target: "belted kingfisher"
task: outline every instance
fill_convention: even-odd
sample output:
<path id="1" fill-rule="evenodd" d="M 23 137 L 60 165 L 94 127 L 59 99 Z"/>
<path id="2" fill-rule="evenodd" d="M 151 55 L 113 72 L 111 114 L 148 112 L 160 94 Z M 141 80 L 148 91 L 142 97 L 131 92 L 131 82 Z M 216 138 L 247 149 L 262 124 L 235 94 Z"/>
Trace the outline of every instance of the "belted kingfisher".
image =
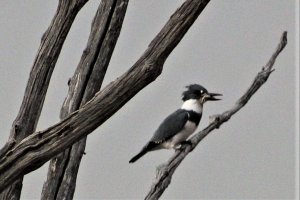
<path id="1" fill-rule="evenodd" d="M 187 90 L 183 92 L 182 97 L 183 103 L 180 109 L 177 110 L 171 114 L 163 121 L 155 132 L 153 136 L 150 140 L 142 149 L 139 153 L 130 160 L 129 163 L 133 163 L 145 154 L 150 151 L 161 149 L 166 149 L 175 148 L 179 145 L 185 143 L 187 138 L 196 130 L 200 121 L 202 114 L 203 104 L 207 101 L 212 101 L 221 100 L 215 97 L 217 96 L 221 96 L 221 94 L 215 93 L 209 93 L 203 86 L 196 84 L 190 84 L 192 85 L 186 86 Z"/>

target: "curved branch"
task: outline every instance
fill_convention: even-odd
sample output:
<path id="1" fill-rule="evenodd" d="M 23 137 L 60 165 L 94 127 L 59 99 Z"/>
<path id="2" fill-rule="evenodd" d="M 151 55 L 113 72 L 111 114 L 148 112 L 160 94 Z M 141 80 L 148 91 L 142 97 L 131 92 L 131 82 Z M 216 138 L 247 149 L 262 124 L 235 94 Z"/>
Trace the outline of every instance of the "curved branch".
<path id="1" fill-rule="evenodd" d="M 166 24 L 154 39 L 139 60 L 124 74 L 111 83 L 80 109 L 74 112 L 68 117 L 62 121 L 43 131 L 37 132 L 32 134 L 13 147 L 8 149 L 0 159 L 0 192 L 2 190 L 19 177 L 36 169 L 49 160 L 50 158 L 69 147 L 74 143 L 90 133 L 103 123 L 123 106 L 127 102 L 142 89 L 157 78 L 161 72 L 165 61 L 168 56 L 181 40 L 185 34 L 209 2 L 209 0 L 186 0 L 180 8 L 174 13 Z"/>
<path id="2" fill-rule="evenodd" d="M 279 53 L 283 50 L 287 43 L 287 31 L 283 32 L 283 33 L 279 43 L 275 51 L 268 62 L 257 75 L 254 80 L 252 84 L 242 97 L 238 100 L 232 108 L 226 111 L 221 114 L 213 116 L 210 124 L 204 129 L 196 134 L 190 139 L 191 145 L 184 145 L 181 149 L 177 150 L 173 156 L 164 164 L 160 165 L 157 170 L 156 178 L 151 187 L 149 192 L 145 198 L 146 199 L 150 200 L 159 198 L 170 183 L 172 176 L 176 169 L 187 155 L 199 144 L 201 140 L 209 134 L 212 130 L 219 128 L 222 124 L 230 119 L 230 117 L 240 110 L 249 101 L 252 96 L 267 80 L 270 74 L 274 71 L 272 68 Z"/>

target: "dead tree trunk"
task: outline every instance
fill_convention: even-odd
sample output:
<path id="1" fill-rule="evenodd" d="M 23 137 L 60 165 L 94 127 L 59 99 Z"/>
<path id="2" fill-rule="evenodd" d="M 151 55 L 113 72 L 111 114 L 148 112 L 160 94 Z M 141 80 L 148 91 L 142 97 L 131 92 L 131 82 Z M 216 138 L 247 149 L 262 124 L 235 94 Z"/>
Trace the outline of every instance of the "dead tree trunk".
<path id="1" fill-rule="evenodd" d="M 71 113 L 77 110 L 89 101 L 100 89 L 112 54 L 120 32 L 126 11 L 128 0 L 102 0 L 93 21 L 87 46 L 83 53 L 74 75 L 69 83 L 69 91 L 61 110 L 60 118 L 63 120 Z M 72 199 L 74 194 L 76 184 L 76 180 L 80 162 L 84 152 L 86 144 L 86 137 L 51 160 L 48 171 L 47 180 L 44 185 L 42 193 L 42 199 L 52 200 L 57 199 Z"/>
<path id="2" fill-rule="evenodd" d="M 17 116 L 13 123 L 11 130 L 9 139 L 5 146 L 0 151 L 0 157 L 7 150 L 11 148 L 21 141 L 24 138 L 35 131 L 43 105 L 46 94 L 52 73 L 61 50 L 67 35 L 76 16 L 79 11 L 88 0 L 60 0 L 58 6 L 56 13 L 48 29 L 44 34 L 32 68 L 30 74 L 21 107 Z M 0 192 L 0 199 L 16 200 L 19 199 L 21 194 L 23 177 L 21 177 L 13 183 L 4 191 Z"/>
<path id="3" fill-rule="evenodd" d="M 111 83 L 84 105 L 76 111 L 72 113 L 60 122 L 43 131 L 33 133 L 16 144 L 11 145 L 7 145 L 1 150 L 0 165 L 0 191 L 2 191 L 17 179 L 30 172 L 38 168 L 54 156 L 70 147 L 76 142 L 85 137 L 104 122 L 117 111 L 136 94 L 160 75 L 165 61 L 169 55 L 181 40 L 185 34 L 209 2 L 209 0 L 186 0 L 180 8 L 172 15 L 170 19 L 154 39 L 141 57 L 128 71 Z"/>

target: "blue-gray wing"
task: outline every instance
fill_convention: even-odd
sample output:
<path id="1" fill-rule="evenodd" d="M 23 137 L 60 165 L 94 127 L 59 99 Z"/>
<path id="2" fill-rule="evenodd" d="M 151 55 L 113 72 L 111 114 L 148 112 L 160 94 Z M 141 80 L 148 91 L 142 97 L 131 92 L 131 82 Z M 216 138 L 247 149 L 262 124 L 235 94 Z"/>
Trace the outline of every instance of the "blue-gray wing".
<path id="1" fill-rule="evenodd" d="M 188 112 L 182 109 L 179 109 L 167 117 L 160 125 L 154 134 L 151 140 L 144 146 L 140 152 L 129 161 L 131 163 L 135 162 L 137 160 L 148 152 L 154 149 L 160 144 L 165 141 L 171 138 L 184 128 L 185 125 L 189 117 L 189 116 Z"/>
<path id="2" fill-rule="evenodd" d="M 170 115 L 163 121 L 155 132 L 153 136 L 150 141 L 152 142 L 159 143 L 163 142 L 171 138 L 184 128 L 189 116 L 187 112 L 186 111 L 182 109 L 179 109 Z"/>

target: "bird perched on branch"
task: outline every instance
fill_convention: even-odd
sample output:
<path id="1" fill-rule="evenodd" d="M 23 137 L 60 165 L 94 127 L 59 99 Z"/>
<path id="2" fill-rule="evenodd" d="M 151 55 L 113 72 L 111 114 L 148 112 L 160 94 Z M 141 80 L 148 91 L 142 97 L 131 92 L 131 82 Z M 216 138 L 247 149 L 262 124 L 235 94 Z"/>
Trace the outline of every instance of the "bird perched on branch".
<path id="1" fill-rule="evenodd" d="M 153 136 L 148 143 L 144 146 L 140 152 L 129 161 L 129 163 L 133 163 L 148 152 L 154 150 L 175 148 L 181 144 L 185 143 L 187 138 L 196 130 L 200 121 L 202 114 L 203 104 L 208 101 L 212 101 L 221 100 L 215 97 L 217 96 L 221 96 L 221 94 L 215 93 L 209 93 L 205 88 L 200 85 L 196 84 L 191 85 L 187 86 L 187 90 L 183 92 L 182 97 L 183 103 L 180 109 L 177 110 L 171 114 L 163 121 L 155 132 Z"/>

